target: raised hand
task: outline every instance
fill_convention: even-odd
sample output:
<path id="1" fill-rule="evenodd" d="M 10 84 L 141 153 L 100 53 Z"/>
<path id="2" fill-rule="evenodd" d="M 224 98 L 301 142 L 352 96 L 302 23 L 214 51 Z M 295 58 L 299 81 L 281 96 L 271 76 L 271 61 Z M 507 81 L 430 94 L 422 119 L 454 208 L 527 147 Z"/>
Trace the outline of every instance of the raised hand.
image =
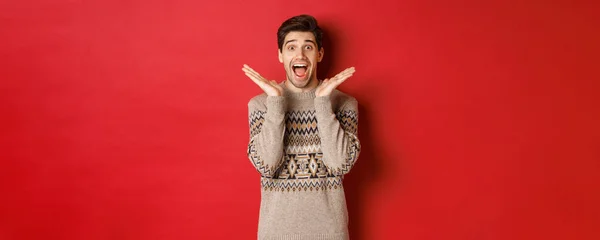
<path id="1" fill-rule="evenodd" d="M 333 90 L 335 89 L 342 83 L 350 77 L 352 76 L 355 71 L 355 67 L 351 67 L 344 70 L 332 78 L 323 80 L 323 81 L 317 88 L 315 93 L 317 97 L 330 95 Z"/>
<path id="2" fill-rule="evenodd" d="M 274 80 L 268 80 L 263 77 L 254 70 L 248 66 L 249 65 L 244 64 L 242 69 L 244 72 L 246 76 L 247 76 L 255 83 L 269 96 L 281 96 L 283 93 L 283 88 Z"/>

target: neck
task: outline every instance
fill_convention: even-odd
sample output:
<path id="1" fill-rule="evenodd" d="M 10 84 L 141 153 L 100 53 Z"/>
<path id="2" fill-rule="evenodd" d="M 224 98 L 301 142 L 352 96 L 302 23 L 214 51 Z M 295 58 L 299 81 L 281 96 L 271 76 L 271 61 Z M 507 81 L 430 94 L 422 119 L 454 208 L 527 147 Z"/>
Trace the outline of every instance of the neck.
<path id="1" fill-rule="evenodd" d="M 308 92 L 313 91 L 319 85 L 320 81 L 315 77 L 313 77 L 306 86 L 299 88 L 293 85 L 289 79 L 285 81 L 285 87 L 291 92 L 297 93 Z"/>

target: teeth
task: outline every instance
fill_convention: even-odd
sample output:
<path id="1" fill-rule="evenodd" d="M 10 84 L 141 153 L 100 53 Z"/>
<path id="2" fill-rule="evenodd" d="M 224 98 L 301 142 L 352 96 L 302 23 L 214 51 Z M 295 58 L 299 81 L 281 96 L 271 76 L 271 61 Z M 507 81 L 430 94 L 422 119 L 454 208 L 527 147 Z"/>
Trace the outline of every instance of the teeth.
<path id="1" fill-rule="evenodd" d="M 294 64 L 293 67 L 306 67 L 306 65 L 304 64 Z"/>

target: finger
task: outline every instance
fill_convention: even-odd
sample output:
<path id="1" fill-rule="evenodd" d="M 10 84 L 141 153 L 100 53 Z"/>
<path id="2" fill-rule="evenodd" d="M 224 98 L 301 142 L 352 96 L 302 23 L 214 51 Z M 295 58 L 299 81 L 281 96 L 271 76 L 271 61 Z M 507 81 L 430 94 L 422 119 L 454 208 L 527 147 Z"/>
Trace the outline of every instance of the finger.
<path id="1" fill-rule="evenodd" d="M 352 73 L 356 71 L 354 67 L 350 67 L 346 69 L 343 71 L 351 72 L 352 72 Z"/>
<path id="2" fill-rule="evenodd" d="M 246 76 L 247 76 L 251 79 L 256 82 L 262 82 L 262 79 L 255 74 L 251 72 L 246 72 L 246 71 L 244 72 Z"/>
<path id="3" fill-rule="evenodd" d="M 247 76 L 256 84 L 260 87 L 262 88 L 262 87 L 265 83 L 260 79 L 250 73 L 246 73 L 246 77 Z"/>
<path id="4" fill-rule="evenodd" d="M 265 79 L 264 78 L 255 72 L 248 69 L 243 69 L 246 75 L 250 77 L 251 76 L 255 78 L 255 79 L 259 81 L 263 81 L 264 83 Z"/>
<path id="5" fill-rule="evenodd" d="M 249 65 L 244 64 L 243 65 L 242 70 L 245 72 L 249 72 L 253 69 L 248 66 Z"/>
<path id="6" fill-rule="evenodd" d="M 334 76 L 334 78 L 340 78 L 348 75 L 352 75 L 355 71 L 356 70 L 352 67 L 346 69 Z"/>
<path id="7" fill-rule="evenodd" d="M 337 75 L 335 76 L 343 77 L 347 76 L 351 76 L 355 71 L 354 68 L 348 68 Z"/>
<path id="8" fill-rule="evenodd" d="M 260 74 L 250 67 L 248 65 L 244 64 L 243 70 L 246 72 L 248 72 L 252 73 L 258 77 L 259 77 L 263 78 L 262 77 Z"/>
<path id="9" fill-rule="evenodd" d="M 341 72 L 340 74 L 344 75 L 349 74 L 353 74 L 355 72 L 355 68 L 353 67 L 349 67 L 351 68 L 348 68 Z"/>
<path id="10" fill-rule="evenodd" d="M 246 69 L 253 70 L 249 65 L 245 64 L 243 64 L 243 68 Z"/>
<path id="11" fill-rule="evenodd" d="M 349 72 L 354 72 L 355 70 L 352 66 L 351 68 L 347 68 L 340 72 L 339 74 L 341 74 Z"/>
<path id="12" fill-rule="evenodd" d="M 341 72 L 340 74 L 342 75 L 346 75 L 350 74 L 350 75 L 354 73 L 355 72 L 355 68 L 353 67 L 349 68 L 348 68 Z"/>
<path id="13" fill-rule="evenodd" d="M 339 75 L 333 78 L 332 78 L 331 82 L 332 81 L 331 85 L 335 86 L 333 87 L 335 88 L 344 82 L 353 75 L 351 74 L 353 73 L 347 73 L 349 74 L 345 74 Z"/>
<path id="14" fill-rule="evenodd" d="M 339 78 L 353 75 L 355 73 L 348 71 L 346 72 L 339 73 L 338 75 L 334 76 L 337 78 Z"/>
<path id="15" fill-rule="evenodd" d="M 353 76 L 354 73 L 352 72 L 348 72 L 350 73 L 346 73 L 339 77 L 341 79 L 346 79 L 352 76 Z"/>
<path id="16" fill-rule="evenodd" d="M 245 72 L 249 72 L 250 73 L 257 74 L 257 72 L 253 70 L 253 69 L 246 65 L 243 65 L 245 66 L 241 69 Z"/>
<path id="17" fill-rule="evenodd" d="M 344 81 L 353 75 L 353 73 L 349 72 L 351 73 L 342 73 L 335 76 L 332 80 L 336 82 L 336 83 L 340 83 Z"/>

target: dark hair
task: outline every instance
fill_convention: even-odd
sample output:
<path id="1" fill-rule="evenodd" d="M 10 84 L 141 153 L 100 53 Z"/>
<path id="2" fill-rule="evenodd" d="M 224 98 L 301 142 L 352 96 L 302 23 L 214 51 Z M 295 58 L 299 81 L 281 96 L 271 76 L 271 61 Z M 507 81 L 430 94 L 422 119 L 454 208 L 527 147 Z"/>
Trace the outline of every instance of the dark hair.
<path id="1" fill-rule="evenodd" d="M 288 33 L 293 31 L 306 32 L 312 32 L 315 38 L 318 49 L 319 51 L 322 46 L 322 39 L 323 33 L 320 27 L 319 27 L 315 18 L 309 15 L 299 15 L 291 18 L 282 23 L 277 32 L 278 48 L 281 50 L 283 46 L 285 37 Z"/>

